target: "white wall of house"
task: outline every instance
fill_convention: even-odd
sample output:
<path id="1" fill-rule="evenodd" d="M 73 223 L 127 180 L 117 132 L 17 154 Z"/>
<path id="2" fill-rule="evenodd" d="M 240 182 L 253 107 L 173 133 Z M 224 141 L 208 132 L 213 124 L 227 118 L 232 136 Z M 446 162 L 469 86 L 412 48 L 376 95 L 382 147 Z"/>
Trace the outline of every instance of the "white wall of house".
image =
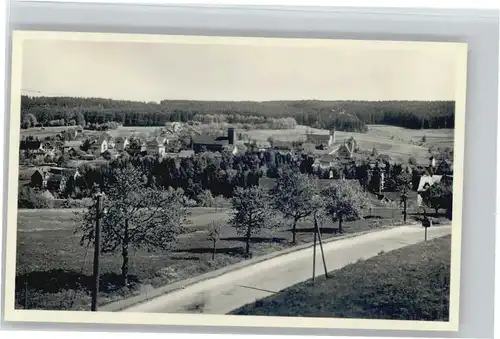
<path id="1" fill-rule="evenodd" d="M 165 154 L 165 146 L 159 146 L 158 149 L 158 153 L 159 157 L 163 157 Z"/>
<path id="2" fill-rule="evenodd" d="M 100 146 L 100 152 L 103 153 L 108 149 L 108 144 L 106 140 L 103 140 Z"/>

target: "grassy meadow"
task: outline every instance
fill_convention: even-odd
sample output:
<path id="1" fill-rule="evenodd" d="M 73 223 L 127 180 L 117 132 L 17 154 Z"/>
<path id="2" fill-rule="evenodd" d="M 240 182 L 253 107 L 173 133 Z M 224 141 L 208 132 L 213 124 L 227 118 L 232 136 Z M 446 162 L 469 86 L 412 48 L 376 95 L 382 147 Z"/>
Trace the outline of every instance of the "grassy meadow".
<path id="1" fill-rule="evenodd" d="M 376 257 L 349 265 L 330 274 L 328 280 L 323 276 L 314 283 L 310 280 L 283 290 L 272 296 L 234 310 L 231 314 L 238 315 L 290 316 L 374 319 L 438 321 L 448 321 L 449 313 L 449 297 L 451 236 L 446 236 L 378 255 Z"/>
<path id="2" fill-rule="evenodd" d="M 114 130 L 105 131 L 113 137 L 124 136 L 129 136 L 134 133 L 139 135 L 144 134 L 148 136 L 152 134 L 156 131 L 162 127 L 159 126 L 122 126 Z M 56 127 L 46 127 L 42 128 L 38 127 L 30 128 L 21 130 L 21 136 L 30 136 L 37 137 L 41 139 L 49 136 L 53 136 L 65 130 L 72 128 L 72 126 L 58 126 Z M 102 131 L 84 130 L 85 135 L 98 135 L 102 133 Z"/>

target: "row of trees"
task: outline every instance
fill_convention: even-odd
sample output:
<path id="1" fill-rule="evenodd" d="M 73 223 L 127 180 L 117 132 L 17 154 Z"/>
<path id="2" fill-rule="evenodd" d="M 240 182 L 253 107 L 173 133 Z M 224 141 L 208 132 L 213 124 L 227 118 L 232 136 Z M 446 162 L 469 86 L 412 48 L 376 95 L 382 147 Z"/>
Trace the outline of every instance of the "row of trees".
<path id="1" fill-rule="evenodd" d="M 270 190 L 269 195 L 266 199 L 272 202 L 271 206 L 278 211 L 288 220 L 292 222 L 293 243 L 296 243 L 296 228 L 299 221 L 313 216 L 317 218 L 322 215 L 328 215 L 334 222 L 338 220 L 338 226 L 339 232 L 342 232 L 342 223 L 346 220 L 355 220 L 360 218 L 363 212 L 369 208 L 369 199 L 367 194 L 360 186 L 348 181 L 339 181 L 322 189 L 319 184 L 317 179 L 307 174 L 301 173 L 294 171 L 291 167 L 286 167 L 280 171 L 276 181 L 276 185 Z"/>
<path id="2" fill-rule="evenodd" d="M 187 214 L 187 210 L 183 200 L 184 191 L 180 189 L 158 187 L 153 183 L 148 182 L 146 172 L 128 163 L 126 167 L 113 169 L 109 180 L 104 187 L 104 196 L 103 209 L 106 213 L 102 215 L 102 231 L 101 246 L 103 253 L 111 253 L 120 252 L 122 257 L 121 272 L 124 284 L 127 285 L 130 255 L 130 250 L 139 248 L 169 250 L 176 241 L 179 235 L 187 230 L 182 226 Z M 306 174 L 297 173 L 289 167 L 281 171 L 276 186 L 271 193 L 258 186 L 236 188 L 231 201 L 233 213 L 229 223 L 246 239 L 245 254 L 250 257 L 250 239 L 263 230 L 267 230 L 283 226 L 282 218 L 293 221 L 293 242 L 296 243 L 296 225 L 298 220 L 310 217 L 327 217 L 339 223 L 339 231 L 342 232 L 342 222 L 346 220 L 358 219 L 369 206 L 369 198 L 359 187 L 344 180 L 321 190 L 313 178 Z M 77 212 L 80 223 L 76 231 L 82 234 L 81 241 L 82 246 L 93 243 L 95 235 L 96 205 L 92 205 L 83 212 Z M 209 237 L 215 244 L 221 227 L 210 227 Z"/>
<path id="3" fill-rule="evenodd" d="M 37 97 L 21 96 L 21 113 L 23 117 L 28 114 L 34 116 L 37 122 L 46 126 L 50 121 L 64 119 L 68 124 L 71 120 L 83 126 L 85 122 L 100 124 L 112 121 L 128 126 L 162 126 L 167 122 L 177 121 L 186 122 L 197 120 L 221 120 L 220 116 L 231 123 L 246 123 L 250 120 L 259 120 L 264 118 L 266 124 L 276 124 L 281 125 L 283 121 L 271 119 L 293 118 L 297 124 L 329 129 L 334 127 L 339 130 L 352 131 L 366 131 L 366 124 L 385 124 L 410 128 L 454 128 L 454 102 L 448 101 L 423 102 L 419 101 L 382 101 L 378 102 L 358 101 L 316 101 L 312 100 L 294 101 L 246 102 L 220 102 L 167 100 L 159 103 L 149 102 L 139 102 L 93 98 L 49 97 Z M 33 124 L 26 119 L 27 126 Z"/>
<path id="4" fill-rule="evenodd" d="M 230 201 L 233 211 L 229 224 L 245 239 L 245 255 L 251 256 L 251 238 L 265 230 L 270 231 L 290 224 L 293 236 L 292 243 L 297 243 L 297 225 L 300 220 L 328 220 L 338 223 L 338 232 L 343 233 L 343 222 L 363 218 L 371 206 L 368 194 L 354 181 L 337 181 L 325 187 L 320 186 L 317 179 L 308 174 L 300 173 L 288 166 L 280 169 L 275 186 L 269 192 L 259 186 L 237 187 Z M 128 270 L 131 250 L 139 248 L 169 250 L 176 242 L 178 236 L 186 231 L 183 224 L 187 215 L 183 189 L 167 188 L 160 187 L 149 181 L 147 173 L 142 169 L 129 163 L 125 167 L 113 169 L 109 180 L 104 187 L 104 209 L 106 213 L 102 215 L 102 252 L 107 253 L 120 252 L 122 257 L 121 271 L 124 284 L 127 285 Z M 96 205 L 92 205 L 83 212 L 77 212 L 80 223 L 76 231 L 82 233 L 81 242 L 82 246 L 92 243 L 95 235 Z M 447 208 L 451 216 L 451 205 L 452 199 L 451 188 L 437 184 L 431 187 L 425 197 L 426 202 L 433 204 L 433 208 Z M 402 172 L 393 179 L 400 195 L 405 222 L 407 202 L 411 188 L 411 179 L 407 172 Z M 221 233 L 221 224 L 213 223 L 208 229 L 208 239 L 213 242 L 214 252 Z"/>
<path id="5" fill-rule="evenodd" d="M 382 174 L 385 179 L 384 190 L 395 191 L 395 185 L 391 179 L 397 176 L 404 170 L 411 170 L 411 180 L 412 188 L 416 189 L 421 175 L 426 174 L 428 169 L 410 165 L 392 164 L 381 160 L 372 167 L 373 159 L 362 162 L 338 162 L 328 169 L 323 169 L 313 166 L 315 160 L 307 154 L 284 154 L 275 151 L 255 152 L 249 150 L 244 154 L 234 155 L 227 153 L 214 153 L 208 152 L 181 159 L 170 158 L 162 160 L 151 156 L 130 155 L 123 153 L 119 158 L 99 164 L 88 164 L 81 167 L 79 171 L 81 176 L 74 181 L 69 179 L 64 191 L 59 193 L 61 198 L 68 198 L 81 199 L 89 196 L 95 184 L 103 188 L 110 175 L 113 168 L 122 168 L 129 164 L 139 167 L 146 173 L 147 181 L 165 188 L 170 187 L 181 188 L 188 197 L 199 202 L 203 201 L 202 195 L 208 191 L 213 196 L 232 197 L 235 187 L 241 187 L 258 186 L 262 177 L 277 178 L 279 170 L 288 166 L 292 167 L 298 172 L 313 175 L 321 179 L 325 178 L 358 180 L 364 190 L 378 193 Z M 450 174 L 450 168 L 443 166 L 439 166 L 434 174 Z M 59 160 L 64 163 L 65 159 L 62 155 Z"/>

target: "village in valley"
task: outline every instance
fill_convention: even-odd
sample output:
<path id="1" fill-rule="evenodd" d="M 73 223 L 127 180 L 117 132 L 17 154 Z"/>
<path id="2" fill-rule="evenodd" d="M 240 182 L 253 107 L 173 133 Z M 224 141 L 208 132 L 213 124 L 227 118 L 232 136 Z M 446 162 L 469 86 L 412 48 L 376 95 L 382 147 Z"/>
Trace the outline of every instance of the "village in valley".
<path id="1" fill-rule="evenodd" d="M 60 99 L 23 97 L 25 104 L 22 114 L 19 154 L 18 217 L 18 245 L 16 301 L 19 308 L 88 310 L 91 291 L 92 260 L 96 207 L 96 194 L 103 194 L 101 288 L 98 301 L 104 308 L 127 298 L 265 255 L 316 241 L 316 229 L 325 243 L 337 237 L 399 227 L 419 227 L 429 221 L 431 228 L 449 225 L 452 219 L 453 175 L 453 114 L 438 107 L 452 107 L 453 103 L 383 103 L 372 110 L 383 111 L 378 121 L 370 111 L 372 103 L 353 104 L 307 103 L 295 111 L 284 109 L 274 115 L 254 110 L 247 114 L 208 106 L 206 112 L 172 109 L 165 114 L 146 107 L 141 119 L 137 113 L 112 113 L 121 104 L 103 100 L 97 105 L 94 99 Z M 264 310 L 271 301 L 238 308 L 209 306 L 216 301 L 194 301 L 170 310 L 193 313 L 228 312 L 235 314 L 276 314 L 281 307 Z M 444 239 L 445 245 L 436 243 L 435 250 L 444 255 L 449 270 L 449 238 Z M 445 319 L 447 315 L 441 299 L 440 314 L 427 313 L 421 317 Z M 399 105 L 407 107 L 399 122 L 394 123 Z M 307 118 L 308 104 L 312 107 L 311 119 Z M 377 297 L 374 291 L 367 298 Z M 332 309 L 332 314 L 344 313 Z"/>
<path id="2" fill-rule="evenodd" d="M 188 158 L 197 154 L 209 152 L 215 156 L 225 152 L 234 156 L 246 153 L 249 149 L 255 153 L 273 152 L 280 155 L 297 159 L 298 155 L 306 150 L 309 157 L 310 167 L 322 179 L 346 179 L 346 170 L 338 170 L 338 165 L 367 162 L 367 177 L 378 182 L 380 195 L 384 190 L 386 168 L 396 163 L 387 154 L 378 154 L 375 148 L 370 153 L 360 152 L 354 137 L 345 138 L 340 141 L 336 140 L 335 129 L 321 133 L 311 133 L 306 131 L 303 137 L 294 141 L 284 141 L 270 137 L 264 141 L 255 140 L 244 142 L 236 139 L 236 133 L 242 134 L 231 127 L 227 128 L 226 136 L 197 135 L 194 128 L 188 128 L 194 136 L 187 137 L 189 141 L 185 143 L 186 134 L 182 122 L 173 122 L 164 127 L 156 128 L 145 137 L 133 132 L 115 137 L 107 131 L 97 132 L 87 130 L 80 126 L 69 126 L 52 136 L 41 138 L 27 134 L 23 136 L 20 145 L 21 172 L 25 176 L 20 182 L 26 184 L 29 176 L 29 186 L 56 199 L 62 197 L 67 186 L 74 183 L 81 175 L 78 168 L 86 164 L 90 165 L 108 162 L 124 156 L 148 156 L 159 160 Z M 429 152 L 428 165 L 420 164 L 420 169 L 425 168 L 427 172 L 417 174 L 413 180 L 417 192 L 421 193 L 433 184 L 442 181 L 452 185 L 452 162 L 448 157 L 442 158 Z M 410 160 L 405 169 L 411 174 L 413 165 L 418 165 Z M 51 127 L 38 127 L 33 130 L 51 132 Z M 423 206 L 421 194 L 417 194 L 418 206 Z M 265 170 L 262 177 L 267 178 Z"/>

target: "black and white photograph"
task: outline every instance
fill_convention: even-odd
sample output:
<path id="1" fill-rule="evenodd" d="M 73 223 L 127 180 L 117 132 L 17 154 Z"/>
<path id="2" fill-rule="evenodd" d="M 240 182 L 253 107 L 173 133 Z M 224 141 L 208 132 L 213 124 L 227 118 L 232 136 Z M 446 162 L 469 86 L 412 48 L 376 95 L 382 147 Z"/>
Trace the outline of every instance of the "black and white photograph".
<path id="1" fill-rule="evenodd" d="M 14 33 L 11 97 L 5 314 L 7 320 L 30 321 L 245 326 L 369 328 L 427 330 L 451 330 L 458 328 L 467 44 L 463 43 L 155 35 L 18 31 Z"/>

